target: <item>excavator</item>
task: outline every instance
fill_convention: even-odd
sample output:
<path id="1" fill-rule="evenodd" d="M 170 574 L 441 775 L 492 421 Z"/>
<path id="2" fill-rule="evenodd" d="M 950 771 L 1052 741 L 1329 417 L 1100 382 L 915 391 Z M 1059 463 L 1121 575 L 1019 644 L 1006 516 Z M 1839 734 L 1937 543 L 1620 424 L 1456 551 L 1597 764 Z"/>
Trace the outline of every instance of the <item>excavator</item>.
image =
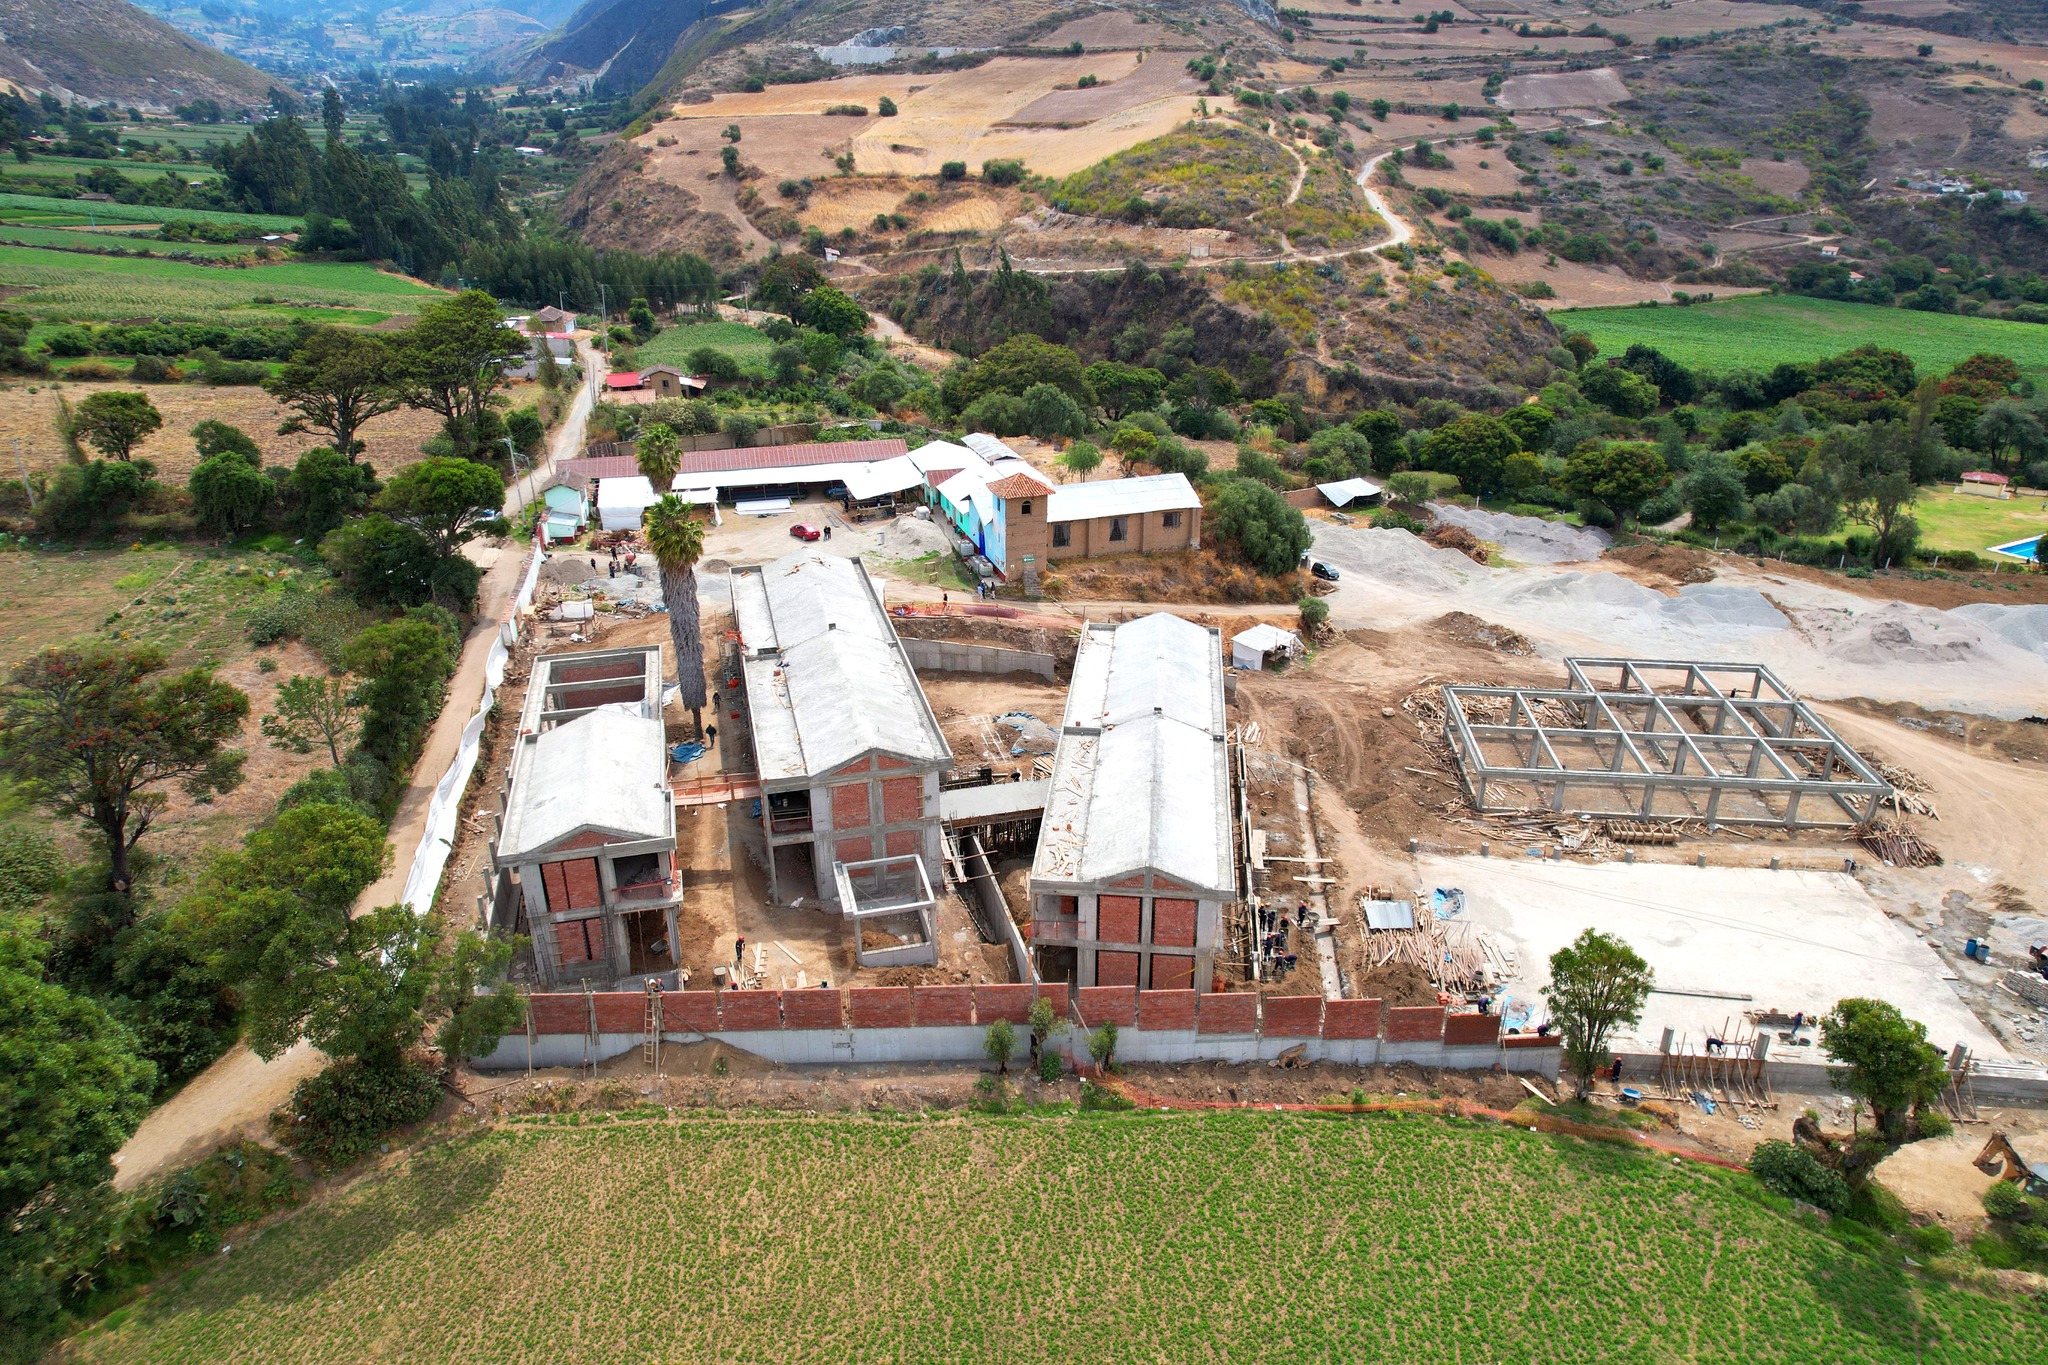
<path id="1" fill-rule="evenodd" d="M 2037 1159 L 2031 1160 L 2021 1154 L 2007 1133 L 2000 1131 L 1991 1134 L 1986 1144 L 1973 1163 L 1979 1169 L 1995 1178 L 2020 1183 L 2025 1193 L 2037 1197 L 2048 1198 L 2048 1160 Z"/>

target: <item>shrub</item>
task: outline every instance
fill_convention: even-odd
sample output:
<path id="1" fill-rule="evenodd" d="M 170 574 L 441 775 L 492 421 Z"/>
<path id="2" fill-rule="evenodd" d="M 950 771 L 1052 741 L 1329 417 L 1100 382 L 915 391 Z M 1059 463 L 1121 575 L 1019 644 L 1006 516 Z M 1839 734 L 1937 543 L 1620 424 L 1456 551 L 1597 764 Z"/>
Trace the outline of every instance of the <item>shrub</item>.
<path id="1" fill-rule="evenodd" d="M 47 834 L 23 826 L 0 827 L 0 911 L 18 911 L 30 908 L 57 884 L 63 874 L 64 866 L 55 843 Z"/>
<path id="2" fill-rule="evenodd" d="M 1000 159 L 983 162 L 982 177 L 989 184 L 1001 186 L 1015 185 L 1022 182 L 1026 174 L 1024 161 L 1016 159 Z"/>
<path id="3" fill-rule="evenodd" d="M 1403 530 L 1419 536 L 1430 530 L 1429 523 L 1390 507 L 1381 509 L 1373 515 L 1370 523 L 1373 528 Z"/>
<path id="4" fill-rule="evenodd" d="M 1118 1039 L 1118 1026 L 1113 1022 L 1108 1022 L 1088 1036 L 1088 1051 L 1091 1058 L 1098 1067 L 1107 1070 L 1113 1067 L 1115 1051 Z"/>
<path id="5" fill-rule="evenodd" d="M 2028 1210 L 2028 1203 L 2018 1183 L 2013 1181 L 1999 1180 L 1991 1185 L 1981 1197 L 1987 1216 L 1997 1220 L 2011 1221 L 2022 1217 Z"/>
<path id="6" fill-rule="evenodd" d="M 1109 1112 L 1128 1111 L 1135 1108 L 1133 1101 L 1112 1088 L 1099 1084 L 1092 1079 L 1084 1078 L 1082 1084 L 1081 1110 L 1091 1112 Z M 1103 1026 L 1107 1029 L 1114 1029 L 1114 1024 Z"/>
<path id="7" fill-rule="evenodd" d="M 1772 1139 L 1760 1143 L 1750 1157 L 1749 1168 L 1763 1185 L 1781 1195 L 1808 1203 L 1835 1215 L 1847 1214 L 1850 1203 L 1849 1188 L 1841 1174 L 1822 1165 L 1809 1150 L 1781 1140 Z"/>
<path id="8" fill-rule="evenodd" d="M 1041 1053 L 1039 1061 L 1039 1074 L 1042 1081 L 1048 1084 L 1057 1082 L 1062 1074 L 1062 1065 L 1058 1052 L 1048 1050 Z"/>
<path id="9" fill-rule="evenodd" d="M 965 180 L 967 173 L 967 167 L 964 161 L 949 161 L 942 164 L 939 174 L 940 178 L 943 182 L 951 182 Z"/>
<path id="10" fill-rule="evenodd" d="M 1328 603 L 1319 598 L 1308 597 L 1301 599 L 1298 605 L 1301 624 L 1305 631 L 1313 633 L 1321 628 L 1328 620 L 1330 613 Z"/>
<path id="11" fill-rule="evenodd" d="M 437 1105 L 441 1086 L 431 1070 L 408 1061 L 391 1066 L 378 1066 L 354 1060 L 336 1062 L 321 1073 L 300 1083 L 293 1093 L 289 1142 L 318 1167 L 332 1169 L 350 1164 L 370 1151 L 387 1133 L 400 1126 L 425 1120 Z"/>

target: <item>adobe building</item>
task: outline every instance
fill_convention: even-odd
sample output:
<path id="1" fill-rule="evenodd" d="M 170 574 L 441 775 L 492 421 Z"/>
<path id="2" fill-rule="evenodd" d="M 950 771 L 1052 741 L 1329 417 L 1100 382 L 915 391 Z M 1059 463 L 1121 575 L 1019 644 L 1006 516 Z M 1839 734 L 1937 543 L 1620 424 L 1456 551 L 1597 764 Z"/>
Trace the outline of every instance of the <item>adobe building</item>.
<path id="1" fill-rule="evenodd" d="M 1091 625 L 1082 633 L 1030 879 L 1032 948 L 1041 976 L 1082 986 L 1134 985 L 1144 989 L 1212 989 L 1214 957 L 1226 903 L 1235 901 L 1221 633 L 1163 612 L 1120 625 Z"/>
<path id="2" fill-rule="evenodd" d="M 760 781 L 770 898 L 775 904 L 820 904 L 853 920 L 854 940 L 863 965 L 935 961 L 933 884 L 943 886 L 943 841 L 938 794 L 953 757 L 864 564 L 807 546 L 769 564 L 733 568 L 730 577 L 747 709 Z M 877 958 L 866 951 L 865 921 L 884 918 L 903 946 Z"/>
<path id="3" fill-rule="evenodd" d="M 680 960 L 676 921 L 682 894 L 675 864 L 675 819 L 661 714 L 662 659 L 659 645 L 544 657 L 535 660 L 514 746 L 499 833 L 492 850 L 494 871 L 514 874 L 540 981 L 548 990 L 587 981 L 606 987 L 634 977 L 667 972 Z"/>

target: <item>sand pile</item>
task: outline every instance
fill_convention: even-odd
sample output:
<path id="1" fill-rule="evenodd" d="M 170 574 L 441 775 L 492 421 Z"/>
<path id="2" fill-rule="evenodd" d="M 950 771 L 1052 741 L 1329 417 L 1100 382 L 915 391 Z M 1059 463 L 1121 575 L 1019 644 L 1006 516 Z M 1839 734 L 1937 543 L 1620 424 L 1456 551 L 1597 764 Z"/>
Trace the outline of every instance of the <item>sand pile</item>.
<path id="1" fill-rule="evenodd" d="M 1541 519 L 1433 503 L 1428 508 L 1440 520 L 1469 531 L 1482 540 L 1497 545 L 1508 558 L 1519 562 L 1546 564 L 1597 560 L 1613 543 L 1607 532 Z"/>
<path id="2" fill-rule="evenodd" d="M 1875 666 L 1932 665 L 1974 662 L 2003 641 L 1958 612 L 1944 612 L 1888 602 L 1872 610 L 1859 614 L 1823 648 L 1828 655 L 1848 662 Z"/>
<path id="3" fill-rule="evenodd" d="M 2009 606 L 1979 602 L 1956 608 L 1945 614 L 1963 619 L 1998 636 L 2008 644 L 2044 658 L 2048 658 L 2048 604 Z"/>

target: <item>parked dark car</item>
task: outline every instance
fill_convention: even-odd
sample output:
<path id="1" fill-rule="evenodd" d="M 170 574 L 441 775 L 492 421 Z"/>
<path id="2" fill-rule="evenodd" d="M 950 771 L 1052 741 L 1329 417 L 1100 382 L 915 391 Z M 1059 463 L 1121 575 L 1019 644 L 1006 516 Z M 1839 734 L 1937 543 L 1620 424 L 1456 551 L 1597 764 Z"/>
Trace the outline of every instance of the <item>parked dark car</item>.
<path id="1" fill-rule="evenodd" d="M 1334 567 L 1322 561 L 1316 560 L 1309 563 L 1309 570 L 1313 576 L 1324 581 L 1335 582 L 1339 580 L 1340 576 L 1339 571 Z"/>

